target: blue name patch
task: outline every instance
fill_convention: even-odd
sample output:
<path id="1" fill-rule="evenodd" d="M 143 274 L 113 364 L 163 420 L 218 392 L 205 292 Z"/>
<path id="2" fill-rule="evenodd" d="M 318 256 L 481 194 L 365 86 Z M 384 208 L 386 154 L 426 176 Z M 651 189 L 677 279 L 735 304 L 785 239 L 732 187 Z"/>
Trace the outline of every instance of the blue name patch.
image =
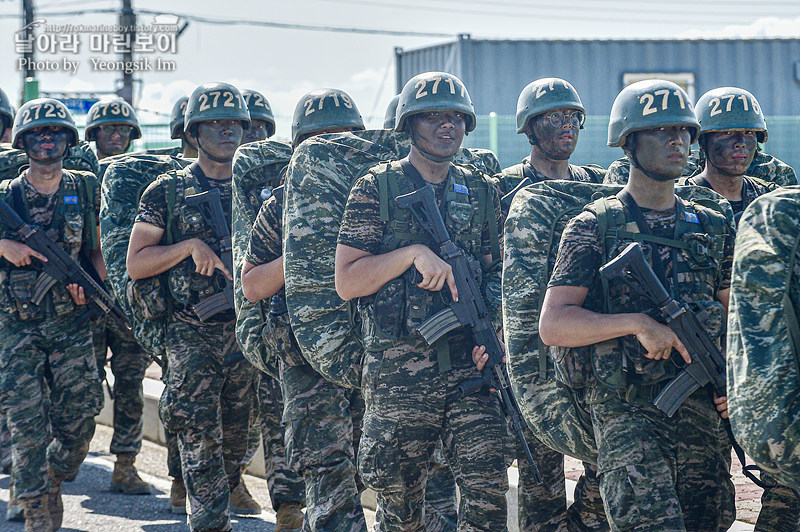
<path id="1" fill-rule="evenodd" d="M 685 221 L 693 223 L 700 224 L 698 216 L 694 213 L 685 212 Z"/>
<path id="2" fill-rule="evenodd" d="M 78 197 L 76 196 L 64 196 L 64 204 L 69 205 L 77 205 L 78 203 Z"/>
<path id="3" fill-rule="evenodd" d="M 466 185 L 458 184 L 459 183 L 454 183 L 454 191 L 458 193 L 468 194 L 470 192 L 469 191 Z"/>

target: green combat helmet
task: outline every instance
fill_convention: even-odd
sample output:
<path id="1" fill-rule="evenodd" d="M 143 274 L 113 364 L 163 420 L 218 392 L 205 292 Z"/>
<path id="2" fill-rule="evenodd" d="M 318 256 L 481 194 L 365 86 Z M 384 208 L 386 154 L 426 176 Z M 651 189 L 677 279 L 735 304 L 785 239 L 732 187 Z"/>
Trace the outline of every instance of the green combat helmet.
<path id="1" fill-rule="evenodd" d="M 78 145 L 78 131 L 72 116 L 66 106 L 60 101 L 49 98 L 41 98 L 26 102 L 19 110 L 15 117 L 12 132 L 12 147 L 22 149 L 22 134 L 33 129 L 44 126 L 60 126 L 65 128 L 71 133 L 68 148 Z"/>
<path id="2" fill-rule="evenodd" d="M 5 131 L 12 126 L 15 114 L 14 109 L 9 99 L 4 91 L 0 88 L 0 137 L 2 137 Z"/>
<path id="3" fill-rule="evenodd" d="M 517 134 L 526 133 L 530 119 L 555 109 L 565 108 L 578 110 L 585 113 L 585 109 L 577 92 L 571 84 L 562 78 L 541 78 L 530 83 L 521 92 L 518 100 L 516 114 Z M 579 126 L 583 130 L 583 122 Z"/>
<path id="4" fill-rule="evenodd" d="M 267 139 L 275 134 L 276 127 L 275 118 L 268 101 L 260 92 L 254 90 L 246 89 L 242 91 L 242 95 L 248 108 L 251 120 L 263 120 L 267 126 Z"/>
<path id="5" fill-rule="evenodd" d="M 706 133 L 722 131 L 757 131 L 757 139 L 760 144 L 766 142 L 768 137 L 766 121 L 762 110 L 755 97 L 749 92 L 743 89 L 735 87 L 720 87 L 707 92 L 700 97 L 695 107 L 696 117 L 700 124 L 699 136 Z"/>
<path id="6" fill-rule="evenodd" d="M 328 133 L 346 131 L 365 130 L 363 120 L 354 102 L 346 92 L 336 89 L 319 89 L 308 93 L 300 99 L 295 109 L 292 122 L 292 143 L 295 148 L 305 139 L 321 132 Z"/>
<path id="7" fill-rule="evenodd" d="M 611 147 L 620 147 L 625 146 L 628 134 L 638 131 L 666 126 L 688 126 L 691 130 L 691 144 L 697 140 L 700 128 L 691 103 L 685 91 L 676 84 L 665 80 L 652 79 L 634 83 L 624 88 L 618 95 L 613 104 L 610 116 L 607 145 Z"/>
<path id="8" fill-rule="evenodd" d="M 241 121 L 243 129 L 249 128 L 250 120 L 248 109 L 240 92 L 237 88 L 230 84 L 222 82 L 214 82 L 201 85 L 195 89 L 189 98 L 186 106 L 184 124 L 184 131 L 190 135 L 194 136 L 194 130 L 197 124 L 204 121 L 221 120 L 237 120 Z"/>
<path id="9" fill-rule="evenodd" d="M 426 72 L 413 77 L 404 86 L 399 97 L 396 116 L 395 131 L 404 132 L 406 128 L 406 119 L 416 114 L 433 111 L 457 111 L 466 114 L 466 133 L 475 130 L 476 120 L 473 103 L 462 81 L 457 77 L 451 74 L 443 72 Z"/>
<path id="10" fill-rule="evenodd" d="M 188 96 L 184 96 L 175 102 L 171 111 L 170 118 L 170 125 L 171 139 L 181 139 L 184 131 L 184 115 L 189 98 Z"/>
<path id="11" fill-rule="evenodd" d="M 127 125 L 132 128 L 130 140 L 134 140 L 141 137 L 141 130 L 133 107 L 125 101 L 121 99 L 114 99 L 116 100 L 95 103 L 88 111 L 85 133 L 85 140 L 90 141 L 95 140 L 96 129 L 102 125 L 107 124 L 116 124 Z"/>
<path id="12" fill-rule="evenodd" d="M 393 130 L 395 124 L 396 112 L 400 96 L 399 94 L 393 97 L 388 106 L 386 110 L 384 121 L 384 129 Z"/>
<path id="13" fill-rule="evenodd" d="M 436 111 L 451 111 L 460 112 L 465 115 L 466 134 L 474 130 L 476 125 L 476 118 L 472 101 L 462 81 L 457 77 L 451 74 L 443 72 L 426 72 L 412 77 L 404 86 L 399 97 L 394 131 L 408 133 L 414 143 L 407 120 L 411 116 L 422 113 Z M 453 157 L 444 158 L 436 157 L 416 147 L 428 159 L 438 162 L 452 161 Z"/>

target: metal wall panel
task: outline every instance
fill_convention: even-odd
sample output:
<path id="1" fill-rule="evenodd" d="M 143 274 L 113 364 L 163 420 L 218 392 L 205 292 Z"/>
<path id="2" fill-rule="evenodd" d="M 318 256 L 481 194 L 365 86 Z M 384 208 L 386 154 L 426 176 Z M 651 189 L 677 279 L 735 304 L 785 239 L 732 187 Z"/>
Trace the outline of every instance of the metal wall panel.
<path id="1" fill-rule="evenodd" d="M 767 114 L 785 116 L 800 115 L 800 82 L 796 78 L 797 65 L 800 60 L 800 39 L 690 40 L 600 40 L 544 41 L 476 40 L 463 35 L 457 41 L 410 51 L 397 50 L 397 90 L 415 73 L 432 70 L 442 70 L 451 65 L 450 71 L 462 78 L 471 94 L 479 115 L 494 112 L 500 115 L 513 114 L 517 98 L 522 88 L 536 78 L 554 76 L 568 79 L 580 93 L 590 115 L 608 115 L 614 98 L 623 86 L 623 75 L 628 72 L 690 72 L 695 74 L 696 98 L 711 88 L 728 85 L 740 86 L 754 93 Z"/>

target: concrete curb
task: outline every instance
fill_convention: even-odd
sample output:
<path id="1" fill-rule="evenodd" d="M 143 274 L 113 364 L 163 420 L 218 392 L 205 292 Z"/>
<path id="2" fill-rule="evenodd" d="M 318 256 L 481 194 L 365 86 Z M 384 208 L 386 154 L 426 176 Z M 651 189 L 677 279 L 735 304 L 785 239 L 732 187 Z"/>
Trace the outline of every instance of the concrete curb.
<path id="1" fill-rule="evenodd" d="M 165 445 L 166 441 L 164 430 L 158 415 L 158 400 L 164 387 L 161 381 L 146 377 L 143 384 L 144 392 L 144 438 L 155 443 Z M 509 490 L 506 496 L 508 504 L 508 532 L 518 532 L 517 499 L 518 471 L 513 465 L 508 471 L 509 481 Z M 109 426 L 113 426 L 113 402 L 108 394 L 107 386 L 104 386 L 105 401 L 103 409 L 96 419 L 98 423 Z M 264 479 L 265 474 L 263 450 L 261 445 L 251 464 L 247 469 L 248 474 L 259 477 Z M 375 493 L 367 489 L 362 495 L 362 505 L 374 511 L 376 506 Z M 729 530 L 729 532 L 748 532 L 754 530 L 753 525 L 738 521 Z M 566 485 L 568 501 L 572 502 L 576 482 L 566 478 Z M 112 372 L 107 371 L 109 383 L 113 386 L 114 380 Z"/>

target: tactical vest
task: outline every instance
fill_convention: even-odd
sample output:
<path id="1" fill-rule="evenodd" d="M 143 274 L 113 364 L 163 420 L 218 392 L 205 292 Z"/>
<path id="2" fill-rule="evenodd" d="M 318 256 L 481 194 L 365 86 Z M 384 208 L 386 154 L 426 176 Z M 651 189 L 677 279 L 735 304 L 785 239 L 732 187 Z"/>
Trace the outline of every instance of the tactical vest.
<path id="1" fill-rule="evenodd" d="M 218 238 L 211 227 L 206 222 L 199 208 L 190 206 L 185 203 L 185 198 L 204 191 L 196 177 L 184 169 L 168 173 L 166 200 L 168 213 L 167 224 L 161 244 L 167 245 L 194 238 L 198 238 L 207 244 L 219 256 L 221 252 Z M 192 257 L 188 257 L 169 270 L 168 281 L 168 289 L 176 305 L 175 309 L 195 316 L 190 307 L 202 300 L 223 290 L 225 286 L 225 276 L 217 269 L 211 277 L 202 275 L 195 271 L 195 265 Z M 224 322 L 235 318 L 232 310 L 211 318 L 207 323 Z"/>
<path id="2" fill-rule="evenodd" d="M 521 163 L 516 164 L 503 170 L 500 177 L 501 183 L 501 189 L 505 195 L 515 189 L 525 178 L 529 178 L 533 184 L 542 181 L 533 171 L 527 158 Z M 570 164 L 569 168 L 572 181 L 595 183 L 602 183 L 605 171 L 602 167 L 595 165 L 578 166 Z"/>
<path id="3" fill-rule="evenodd" d="M 64 170 L 55 205 L 55 209 L 49 227 L 36 227 L 52 238 L 77 262 L 86 268 L 90 266 L 90 251 L 97 248 L 97 219 L 95 211 L 96 201 L 93 186 L 88 182 L 89 176 L 76 171 Z M 76 308 L 64 280 L 56 282 L 37 305 L 33 300 L 42 273 L 40 261 L 33 259 L 31 265 L 17 268 L 4 259 L 0 268 L 0 312 L 13 315 L 22 321 L 42 319 L 53 313 L 58 316 L 68 314 Z M 24 182 L 20 176 L 0 184 L 0 195 L 26 222 L 30 223 Z M 17 240 L 16 235 L 8 235 Z"/>
<path id="4" fill-rule="evenodd" d="M 710 200 L 687 201 L 676 197 L 676 225 L 674 238 L 666 238 L 641 233 L 632 215 L 616 196 L 599 199 L 586 206 L 586 210 L 594 213 L 597 218 L 604 263 L 616 257 L 630 242 L 640 242 L 650 263 L 657 244 L 671 247 L 671 277 L 664 285 L 679 302 L 691 302 L 712 338 L 719 339 L 723 331 L 724 309 L 715 298 L 714 287 L 720 283 L 720 266 L 724 256 L 725 241 L 729 234 L 727 219 L 717 204 Z M 596 344 L 592 348 L 592 365 L 594 376 L 607 387 L 615 389 L 656 384 L 672 379 L 682 368 L 670 361 L 653 361 L 644 357 L 644 350 L 634 336 L 626 336 Z M 643 302 L 632 295 L 632 290 L 621 282 L 609 283 L 600 277 L 606 314 L 636 311 L 630 304 Z M 656 319 L 660 319 L 655 309 L 640 309 Z"/>
<path id="5" fill-rule="evenodd" d="M 437 312 L 450 304 L 449 290 L 434 292 L 417 287 L 422 278 L 413 266 L 401 276 L 387 283 L 375 295 L 359 299 L 359 305 L 365 349 L 372 351 L 382 351 L 400 342 L 410 340 L 418 327 Z M 500 257 L 496 218 L 490 192 L 491 184 L 474 174 L 467 166 L 453 166 L 449 171 L 440 208 L 450 238 L 471 260 L 479 285 L 481 273 L 481 239 L 484 225 L 488 223 L 493 257 Z M 369 170 L 378 183 L 380 220 L 386 223 L 379 254 L 415 244 L 421 244 L 433 248 L 431 237 L 412 217 L 410 210 L 399 208 L 394 200 L 397 196 L 411 193 L 425 183 L 417 183 L 404 173 L 400 161 L 381 164 Z M 439 342 L 436 347 L 442 364 L 447 351 L 446 342 Z"/>

